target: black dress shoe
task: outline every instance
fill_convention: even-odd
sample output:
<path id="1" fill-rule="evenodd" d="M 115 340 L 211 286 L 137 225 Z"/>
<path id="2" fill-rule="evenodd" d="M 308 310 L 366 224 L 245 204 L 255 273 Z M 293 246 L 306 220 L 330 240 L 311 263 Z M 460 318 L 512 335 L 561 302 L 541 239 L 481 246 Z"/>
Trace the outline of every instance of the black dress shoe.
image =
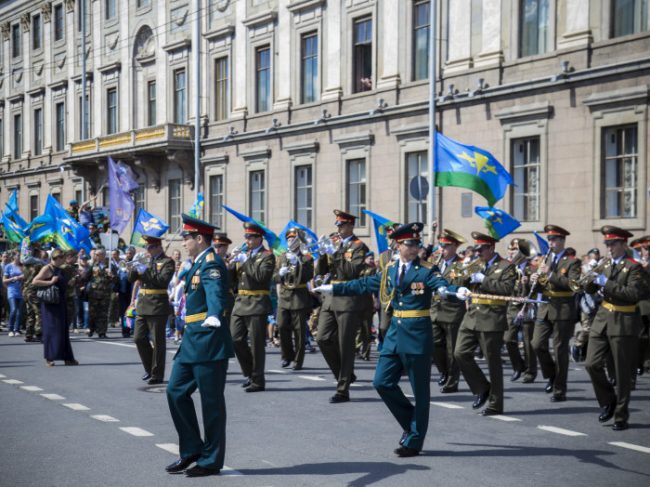
<path id="1" fill-rule="evenodd" d="M 400 447 L 394 450 L 394 452 L 397 456 L 402 457 L 413 457 L 418 455 L 419 451 L 415 449 L 403 446 L 400 446 Z"/>
<path id="2" fill-rule="evenodd" d="M 265 390 L 265 387 L 257 384 L 250 384 L 249 386 L 245 388 L 245 392 L 249 393 L 256 392 L 260 392 Z"/>
<path id="3" fill-rule="evenodd" d="M 514 371 L 510 379 L 511 382 L 515 382 L 516 381 L 521 377 L 522 373 L 521 371 Z"/>
<path id="4" fill-rule="evenodd" d="M 144 381 L 148 381 L 152 377 L 150 373 L 146 373 L 140 378 Z"/>
<path id="5" fill-rule="evenodd" d="M 399 441 L 399 445 L 403 445 L 407 438 L 410 433 L 410 431 L 404 431 Z"/>
<path id="6" fill-rule="evenodd" d="M 338 393 L 331 397 L 330 396 L 329 402 L 332 404 L 347 402 L 351 401 L 349 397 Z"/>
<path id="7" fill-rule="evenodd" d="M 564 394 L 557 393 L 553 394 L 550 400 L 555 403 L 556 402 L 565 402 L 567 399 L 565 394 Z"/>
<path id="8" fill-rule="evenodd" d="M 625 430 L 629 428 L 627 421 L 617 421 L 613 424 L 612 429 L 615 431 L 621 431 Z"/>
<path id="9" fill-rule="evenodd" d="M 454 393 L 458 392 L 458 386 L 453 386 L 449 387 L 447 386 L 443 386 L 440 390 L 441 393 Z"/>
<path id="10" fill-rule="evenodd" d="M 489 408 L 487 408 L 480 412 L 480 414 L 483 416 L 490 416 L 499 415 L 503 413 L 496 410 Z"/>
<path id="11" fill-rule="evenodd" d="M 303 366 L 301 365 L 296 365 L 298 364 L 294 365 L 292 369 L 295 371 L 299 371 L 303 369 Z"/>
<path id="12" fill-rule="evenodd" d="M 522 383 L 527 383 L 525 384 L 532 383 L 535 381 L 535 377 L 533 376 L 528 375 L 524 375 L 524 378 L 522 379 Z"/>
<path id="13" fill-rule="evenodd" d="M 290 365 L 291 361 L 287 360 L 282 360 L 281 365 L 282 368 L 288 368 Z"/>
<path id="14" fill-rule="evenodd" d="M 242 388 L 246 388 L 250 386 L 252 383 L 250 378 L 246 378 L 244 382 L 243 382 L 241 386 Z"/>
<path id="15" fill-rule="evenodd" d="M 351 384 L 356 382 L 357 378 L 357 376 L 353 373 L 352 373 L 350 381 Z"/>
<path id="16" fill-rule="evenodd" d="M 155 378 L 151 377 L 147 382 L 148 385 L 158 385 L 163 383 L 163 379 L 161 378 Z"/>
<path id="17" fill-rule="evenodd" d="M 487 400 L 489 396 L 490 391 L 489 390 L 483 393 L 482 393 L 475 396 L 475 400 L 472 405 L 473 410 L 474 409 L 478 409 L 484 405 Z"/>
<path id="18" fill-rule="evenodd" d="M 193 463 L 197 461 L 200 457 L 200 454 L 196 454 L 188 457 L 184 459 L 180 458 L 175 462 L 164 468 L 169 473 L 178 473 L 183 471 Z"/>
<path id="19" fill-rule="evenodd" d="M 615 411 L 616 404 L 616 400 L 613 401 L 613 402 L 606 406 L 602 408 L 601 409 L 601 413 L 598 418 L 598 421 L 602 423 L 609 421 L 613 416 Z"/>
<path id="20" fill-rule="evenodd" d="M 441 374 L 438 380 L 438 385 L 443 386 L 446 382 L 448 378 L 448 375 L 446 374 Z"/>
<path id="21" fill-rule="evenodd" d="M 218 469 L 211 469 L 199 466 L 200 465 L 196 465 L 188 470 L 187 469 L 185 473 L 187 477 L 201 477 L 214 475 L 218 475 L 221 471 Z"/>
<path id="22" fill-rule="evenodd" d="M 545 392 L 548 393 L 553 393 L 554 383 L 555 378 L 554 377 L 550 377 L 545 387 Z"/>

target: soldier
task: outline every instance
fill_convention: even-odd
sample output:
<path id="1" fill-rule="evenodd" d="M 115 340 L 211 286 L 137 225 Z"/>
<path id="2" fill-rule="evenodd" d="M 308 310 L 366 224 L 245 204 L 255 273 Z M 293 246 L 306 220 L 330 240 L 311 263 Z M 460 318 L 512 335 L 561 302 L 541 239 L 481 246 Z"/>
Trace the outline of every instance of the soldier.
<path id="1" fill-rule="evenodd" d="M 441 393 L 453 393 L 458 391 L 458 384 L 460 376 L 460 369 L 454 357 L 454 352 L 457 341 L 458 331 L 466 311 L 466 306 L 464 302 L 460 301 L 443 300 L 437 293 L 432 299 L 431 308 L 431 318 L 434 341 L 433 350 L 433 360 L 441 375 L 438 384 L 442 386 L 440 390 Z M 469 276 L 463 272 L 463 262 L 457 254 L 458 247 L 466 241 L 462 236 L 451 230 L 443 229 L 438 238 L 438 242 L 441 252 L 437 264 L 443 278 L 451 284 L 458 286 L 465 286 L 469 284 Z"/>
<path id="2" fill-rule="evenodd" d="M 73 250 L 69 250 L 64 254 L 65 262 L 61 267 L 66 283 L 66 306 L 68 325 L 72 324 L 72 328 L 76 329 L 76 319 L 77 315 L 76 304 L 76 293 L 78 285 L 79 273 L 77 261 L 77 251 Z"/>
<path id="3" fill-rule="evenodd" d="M 40 257 L 41 253 L 40 246 L 33 242 L 31 254 L 22 261 L 23 267 L 23 297 L 25 301 L 26 309 L 26 331 L 25 342 L 37 342 L 41 340 L 41 328 L 40 303 L 36 295 L 36 288 L 32 283 L 34 277 L 38 274 L 45 263 Z"/>
<path id="4" fill-rule="evenodd" d="M 318 325 L 317 342 L 329 367 L 337 381 L 336 393 L 329 399 L 330 403 L 340 403 L 349 401 L 349 388 L 354 379 L 355 339 L 359 321 L 358 316 L 363 310 L 363 302 L 354 297 L 325 295 L 321 308 Z M 324 276 L 329 273 L 333 284 L 342 283 L 359 277 L 365 266 L 365 259 L 368 249 L 364 243 L 353 234 L 356 217 L 340 210 L 333 210 L 336 217 L 335 224 L 338 228 L 338 240 L 330 245 L 320 245 L 319 249 L 320 257 L 316 264 L 316 275 Z"/>
<path id="5" fill-rule="evenodd" d="M 89 325 L 87 335 L 91 338 L 96 331 L 99 338 L 106 338 L 108 323 L 108 317 L 110 298 L 117 279 L 106 262 L 106 251 L 102 247 L 94 249 L 93 262 L 89 268 L 86 277 L 88 293 L 89 311 Z"/>
<path id="6" fill-rule="evenodd" d="M 585 367 L 590 376 L 601 411 L 598 420 L 603 423 L 614 417 L 613 431 L 621 431 L 628 428 L 630 392 L 636 361 L 641 324 L 638 302 L 650 292 L 644 277 L 642 265 L 632 259 L 626 257 L 627 240 L 633 235 L 629 232 L 614 226 L 605 226 L 600 229 L 610 257 L 602 268 L 602 272 L 592 274 L 593 280 L 584 286 L 587 292 L 592 293 L 600 289 L 603 295 L 603 301 L 593 321 L 590 333 Z M 616 390 L 605 375 L 604 364 L 609 354 L 613 356 L 616 381 Z"/>
<path id="7" fill-rule="evenodd" d="M 313 278 L 314 264 L 311 254 L 303 254 L 300 247 L 303 241 L 302 230 L 298 228 L 289 228 L 286 233 L 289 250 L 278 259 L 275 279 L 278 289 L 277 321 L 279 333 L 282 358 L 281 366 L 286 369 L 294 361 L 293 370 L 299 370 L 303 368 L 307 322 L 312 306 L 312 299 L 306 284 Z"/>
<path id="8" fill-rule="evenodd" d="M 225 264 L 210 245 L 215 227 L 205 222 L 183 214 L 183 246 L 192 260 L 192 266 L 185 276 L 186 314 L 183 340 L 176 354 L 167 390 L 167 398 L 172 418 L 179 437 L 179 448 L 180 458 L 165 468 L 167 472 L 173 474 L 184 472 L 189 477 L 200 477 L 219 474 L 224 465 L 226 429 L 226 407 L 224 393 L 229 358 L 234 356 L 227 318 L 223 314 L 228 286 L 228 277 Z M 200 393 L 204 431 L 204 441 L 201 436 L 193 401 L 191 396 L 198 387 Z M 195 461 L 196 466 L 187 469 Z"/>
<path id="9" fill-rule="evenodd" d="M 140 281 L 136 311 L 134 339 L 145 373 L 141 380 L 147 380 L 149 385 L 162 384 L 164 376 L 166 353 L 166 339 L 165 334 L 167 321 L 170 313 L 170 305 L 168 293 L 168 286 L 175 272 L 175 263 L 171 258 L 165 255 L 160 237 L 155 235 L 149 235 L 145 233 L 143 237 L 146 243 L 146 251 L 150 259 L 148 264 L 134 264 L 129 271 L 128 278 L 129 282 Z"/>
<path id="10" fill-rule="evenodd" d="M 232 242 L 228 237 L 226 233 L 216 232 L 213 237 L 212 245 L 216 252 L 222 259 L 225 262 L 227 262 L 228 256 L 228 249 Z M 229 287 L 227 295 L 227 301 L 226 308 L 224 312 L 225 316 L 230 320 L 231 315 L 235 300 L 236 290 L 234 286 L 236 282 L 236 276 L 233 274 L 229 274 Z"/>
<path id="11" fill-rule="evenodd" d="M 551 402 L 559 402 L 566 401 L 567 380 L 569 361 L 569 342 L 572 335 L 577 316 L 574 294 L 581 272 L 581 263 L 576 258 L 565 255 L 565 239 L 570 233 L 561 227 L 554 225 L 546 225 L 544 229 L 549 243 L 550 249 L 538 271 L 531 275 L 531 285 L 537 285 L 536 289 L 541 289 L 548 303 L 539 305 L 532 343 L 540 364 L 543 377 L 549 380 L 544 391 L 552 393 Z M 549 340 L 552 337 L 555 360 L 551 357 L 549 350 Z"/>
<path id="12" fill-rule="evenodd" d="M 246 379 L 243 385 L 246 392 L 253 392 L 264 391 L 265 387 L 264 365 L 265 361 L 265 333 L 268 315 L 272 313 L 272 306 L 270 296 L 270 290 L 275 264 L 275 258 L 272 252 L 264 247 L 263 242 L 264 230 L 259 226 L 253 223 L 244 223 L 244 235 L 248 251 L 237 254 L 231 261 L 230 266 L 236 270 L 237 282 L 237 295 L 232 313 L 231 332 L 235 353 L 240 364 L 242 372 Z M 250 347 L 248 342 L 250 337 Z"/>
<path id="13" fill-rule="evenodd" d="M 599 293 L 589 294 L 583 292 L 580 297 L 579 302 L 580 325 L 574 336 L 574 341 L 571 347 L 571 355 L 575 362 L 581 362 L 585 361 L 588 342 L 588 338 L 591 326 L 599 305 L 602 299 Z M 587 255 L 588 261 L 581 268 L 583 276 L 594 270 L 601 262 L 600 251 L 596 248 L 592 248 Z M 608 372 L 611 368 L 612 367 L 608 367 Z"/>
<path id="14" fill-rule="evenodd" d="M 642 375 L 645 371 L 645 362 L 649 360 L 650 322 L 650 298 L 640 300 L 638 304 L 642 326 L 639 343 L 639 350 L 636 368 L 636 375 Z M 639 254 L 639 262 L 643 269 L 647 285 L 650 289 L 650 234 L 631 242 L 630 246 Z"/>
<path id="15" fill-rule="evenodd" d="M 360 313 L 361 317 L 361 323 L 355 341 L 355 349 L 362 360 L 369 361 L 370 359 L 372 331 L 373 318 L 375 310 L 374 296 L 370 294 L 358 297 L 364 302 L 363 311 Z M 370 251 L 366 256 L 365 263 L 366 265 L 359 277 L 367 277 L 373 275 L 378 271 L 374 261 L 374 253 Z"/>
<path id="16" fill-rule="evenodd" d="M 378 272 L 385 272 L 388 265 L 399 257 L 399 254 L 397 249 L 398 243 L 390 237 L 394 231 L 402 225 L 399 223 L 395 223 L 387 228 L 386 229 L 386 234 L 389 239 L 389 248 L 381 253 L 380 254 L 378 260 Z M 379 323 L 378 338 L 380 342 L 382 342 L 391 320 L 391 314 L 390 302 L 382 303 L 380 299 L 379 306 Z"/>
<path id="17" fill-rule="evenodd" d="M 485 416 L 503 414 L 503 373 L 500 353 L 503 342 L 503 334 L 507 327 L 506 302 L 498 299 L 472 298 L 459 330 L 454 354 L 462 373 L 472 392 L 476 396 L 471 408 L 479 409 L 487 402 L 487 407 L 480 413 Z M 516 271 L 514 266 L 495 252 L 495 244 L 499 241 L 489 236 L 478 232 L 471 232 L 479 258 L 471 266 L 470 288 L 473 293 L 488 293 L 494 295 L 511 296 L 516 282 Z M 474 352 L 479 344 L 487 361 L 490 379 L 489 383 L 475 359 Z"/>
<path id="18" fill-rule="evenodd" d="M 417 456 L 422 449 L 428 426 L 430 399 L 431 356 L 433 342 L 430 321 L 430 306 L 432 294 L 438 290 L 441 294 L 445 290 L 456 291 L 456 286 L 447 287 L 447 283 L 432 264 L 419 258 L 418 254 L 421 244 L 422 223 L 412 223 L 398 227 L 391 236 L 398 244 L 399 258 L 390 262 L 384 271 L 371 276 L 342 283 L 327 284 L 314 289 L 326 295 L 341 296 L 354 296 L 379 292 L 382 302 L 388 302 L 392 309 L 391 322 L 386 334 L 375 373 L 373 385 L 402 428 L 404 432 L 394 453 L 401 457 Z M 415 406 L 408 400 L 398 385 L 403 369 L 407 373 L 415 398 Z"/>

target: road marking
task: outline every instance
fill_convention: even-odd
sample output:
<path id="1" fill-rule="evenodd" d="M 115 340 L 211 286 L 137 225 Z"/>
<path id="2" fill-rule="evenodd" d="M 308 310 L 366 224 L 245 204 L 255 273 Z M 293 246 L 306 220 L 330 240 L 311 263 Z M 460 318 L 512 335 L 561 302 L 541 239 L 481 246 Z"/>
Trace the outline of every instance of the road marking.
<path id="1" fill-rule="evenodd" d="M 581 436 L 587 436 L 586 434 L 579 432 L 552 426 L 548 426 L 540 425 L 536 427 L 541 430 L 574 437 Z"/>
<path id="2" fill-rule="evenodd" d="M 155 436 L 154 435 L 154 434 L 138 427 L 120 427 L 119 429 L 134 436 L 141 437 Z"/>
<path id="3" fill-rule="evenodd" d="M 491 416 L 487 416 L 493 419 L 499 420 L 507 422 L 518 422 L 522 421 L 521 419 L 510 416 L 502 415 L 495 415 Z"/>
<path id="4" fill-rule="evenodd" d="M 94 341 L 94 343 L 106 344 L 111 345 L 124 347 L 131 348 L 137 348 L 135 344 L 129 344 L 116 342 L 100 341 Z"/>
<path id="5" fill-rule="evenodd" d="M 164 443 L 160 444 L 156 444 L 155 446 L 164 450 L 174 455 L 180 456 L 179 450 L 179 446 L 177 444 L 171 443 Z"/>
<path id="6" fill-rule="evenodd" d="M 243 476 L 244 474 L 237 470 L 233 469 L 230 467 L 224 465 L 223 469 L 221 471 L 221 476 Z"/>
<path id="7" fill-rule="evenodd" d="M 55 401 L 58 400 L 63 400 L 66 398 L 57 394 L 45 393 L 42 394 L 39 394 L 43 397 L 47 399 Z"/>
<path id="8" fill-rule="evenodd" d="M 24 382 L 14 379 L 7 379 L 3 380 L 3 382 L 8 384 L 15 385 L 24 384 Z"/>
<path id="9" fill-rule="evenodd" d="M 79 403 L 64 403 L 62 405 L 73 410 L 78 411 L 86 411 L 91 409 Z"/>
<path id="10" fill-rule="evenodd" d="M 270 373 L 283 374 L 288 374 L 289 372 L 285 370 L 270 369 L 266 371 Z"/>
<path id="11" fill-rule="evenodd" d="M 39 387 L 35 386 L 20 386 L 20 389 L 31 392 L 38 392 L 43 391 L 43 389 Z"/>
<path id="12" fill-rule="evenodd" d="M 91 418 L 104 422 L 119 422 L 119 419 L 113 417 L 108 415 L 91 415 Z"/>
<path id="13" fill-rule="evenodd" d="M 172 443 L 163 443 L 159 444 L 154 445 L 174 455 L 179 456 L 179 445 Z M 243 476 L 243 473 L 230 467 L 224 465 L 221 471 L 221 476 Z M 262 461 L 275 466 L 275 465 L 270 462 L 263 460 Z"/>
<path id="14" fill-rule="evenodd" d="M 0 374 L 0 379 L 6 378 L 6 376 L 2 374 Z"/>
<path id="15" fill-rule="evenodd" d="M 625 442 L 607 442 L 611 445 L 617 446 L 633 450 L 644 453 L 649 453 L 650 455 L 650 448 Z"/>
<path id="16" fill-rule="evenodd" d="M 437 406 L 449 409 L 462 409 L 465 407 L 456 404 L 443 402 L 431 402 L 431 404 Z"/>
<path id="17" fill-rule="evenodd" d="M 315 381 L 326 381 L 326 379 L 318 376 L 300 375 L 298 375 L 298 377 L 303 379 Z"/>

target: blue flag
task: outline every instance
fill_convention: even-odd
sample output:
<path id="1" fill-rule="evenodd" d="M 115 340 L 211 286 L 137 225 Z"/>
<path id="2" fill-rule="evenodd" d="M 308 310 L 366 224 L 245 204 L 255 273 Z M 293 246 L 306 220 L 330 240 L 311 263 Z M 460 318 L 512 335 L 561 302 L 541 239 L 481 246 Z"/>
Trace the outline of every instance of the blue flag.
<path id="1" fill-rule="evenodd" d="M 389 244 L 387 234 L 387 229 L 394 224 L 394 222 L 382 216 L 365 209 L 361 211 L 369 216 L 373 219 L 373 222 L 375 231 L 375 235 L 378 247 L 378 252 L 380 254 L 389 248 Z"/>
<path id="2" fill-rule="evenodd" d="M 14 223 L 21 229 L 23 233 L 28 226 L 28 223 L 20 216 L 19 212 L 17 196 L 17 191 L 14 189 L 8 201 L 5 206 L 4 214 Z"/>
<path id="3" fill-rule="evenodd" d="M 2 224 L 6 238 L 10 241 L 14 243 L 21 243 L 24 238 L 25 240 L 25 233 L 24 228 L 19 225 L 14 221 L 10 219 L 8 214 L 5 211 L 2 215 L 0 222 Z"/>
<path id="4" fill-rule="evenodd" d="M 434 165 L 435 185 L 442 187 L 446 186 L 463 187 L 474 191 L 484 196 L 491 207 L 504 196 L 508 186 L 513 184 L 512 178 L 506 169 L 488 151 L 469 145 L 465 145 L 436 132 L 436 151 Z"/>
<path id="5" fill-rule="evenodd" d="M 110 227 L 120 234 L 128 224 L 133 213 L 135 206 L 130 192 L 138 187 L 138 184 L 133 176 L 132 171 L 128 167 L 121 163 L 116 164 L 110 156 L 108 158 L 108 179 L 110 210 Z"/>
<path id="6" fill-rule="evenodd" d="M 148 235 L 154 237 L 161 237 L 170 228 L 164 221 L 140 208 L 136 218 L 130 244 L 136 246 L 143 247 L 147 244 L 142 237 L 144 235 Z"/>
<path id="7" fill-rule="evenodd" d="M 318 237 L 312 230 L 305 226 L 293 220 L 288 220 L 290 221 L 286 224 L 279 237 L 280 241 L 279 247 L 283 249 L 288 249 L 288 244 L 286 236 L 286 232 L 291 228 L 299 228 L 305 232 L 305 238 L 307 247 L 314 256 L 317 252 L 318 244 Z"/>
<path id="8" fill-rule="evenodd" d="M 89 231 L 75 220 L 68 213 L 52 195 L 48 195 L 44 213 L 33 220 L 28 227 L 28 231 L 31 241 L 44 241 L 53 243 L 62 250 L 78 250 L 83 247 L 89 253 L 93 246 L 89 236 Z"/>
<path id="9" fill-rule="evenodd" d="M 203 210 L 205 203 L 203 193 L 199 192 L 196 200 L 187 214 L 194 218 L 201 219 L 202 217 Z"/>
<path id="10" fill-rule="evenodd" d="M 550 246 L 548 242 L 544 237 L 540 236 L 537 232 L 533 232 L 538 244 L 540 252 L 541 255 L 545 255 L 549 252 L 550 248 Z"/>
<path id="11" fill-rule="evenodd" d="M 474 211 L 478 216 L 482 218 L 489 233 L 492 237 L 499 240 L 512 232 L 517 228 L 521 226 L 520 222 L 501 209 L 490 207 L 480 207 L 476 206 Z"/>
<path id="12" fill-rule="evenodd" d="M 250 217 L 240 213 L 233 209 L 223 204 L 222 207 L 241 221 L 245 223 L 253 223 L 259 226 L 263 229 L 264 233 L 264 238 L 267 242 L 270 248 L 277 254 L 281 253 L 283 251 L 280 247 L 280 240 L 278 236 L 264 225 L 264 223 L 254 219 Z"/>

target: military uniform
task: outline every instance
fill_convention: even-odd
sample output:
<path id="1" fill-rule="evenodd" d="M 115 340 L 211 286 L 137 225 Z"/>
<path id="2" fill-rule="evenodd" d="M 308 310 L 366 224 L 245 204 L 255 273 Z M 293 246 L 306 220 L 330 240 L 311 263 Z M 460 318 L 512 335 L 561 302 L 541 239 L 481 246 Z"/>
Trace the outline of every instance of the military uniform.
<path id="1" fill-rule="evenodd" d="M 650 344 L 650 297 L 639 301 L 638 305 L 641 318 L 641 330 L 639 344 L 639 350 L 636 367 L 639 375 L 644 373 L 646 366 L 645 362 L 649 360 Z M 629 244 L 631 247 L 639 251 L 643 248 L 650 248 L 650 234 L 635 240 Z M 647 285 L 650 289 L 650 261 L 642 259 L 640 262 Z"/>
<path id="2" fill-rule="evenodd" d="M 378 332 L 380 341 L 382 341 L 390 325 L 392 309 L 387 305 L 390 303 L 380 303 L 379 310 L 379 328 Z M 394 250 L 391 247 L 380 254 L 378 260 L 378 273 L 384 272 L 393 261 Z"/>
<path id="3" fill-rule="evenodd" d="M 228 268 L 229 280 L 228 278 L 229 285 L 228 292 L 226 298 L 227 298 L 226 307 L 223 314 L 230 320 L 237 292 L 237 278 L 235 265 L 232 269 Z M 228 238 L 226 233 L 216 232 L 213 237 L 213 246 L 222 245 L 228 246 L 232 244 L 232 241 Z"/>
<path id="4" fill-rule="evenodd" d="M 40 259 L 31 256 L 26 258 L 23 264 L 23 290 L 22 290 L 26 308 L 26 332 L 25 341 L 40 340 L 42 332 L 41 327 L 40 302 L 36 295 L 36 287 L 32 285 L 33 280 L 40 271 L 44 264 Z"/>
<path id="5" fill-rule="evenodd" d="M 117 276 L 109 272 L 109 268 L 104 263 L 94 263 L 89 267 L 87 278 L 88 283 L 87 285 L 89 309 L 89 318 L 88 335 L 92 336 L 95 331 L 99 337 L 106 337 L 108 325 L 110 298 L 117 280 Z"/>
<path id="6" fill-rule="evenodd" d="M 541 289 L 547 304 L 539 304 L 533 338 L 533 347 L 538 358 L 544 379 L 549 379 L 546 389 L 547 394 L 553 392 L 552 401 L 566 401 L 567 381 L 569 362 L 569 344 L 577 317 L 576 303 L 574 297 L 574 289 L 581 276 L 581 265 L 578 259 L 568 256 L 564 250 L 560 255 L 554 256 L 551 252 L 546 256 L 545 263 L 550 269 L 549 274 L 537 281 L 537 289 Z M 569 235 L 568 231 L 553 225 L 547 225 L 544 230 L 549 237 L 564 237 Z M 549 340 L 552 337 L 555 360 L 553 359 L 549 350 Z"/>
<path id="7" fill-rule="evenodd" d="M 472 298 L 460 327 L 454 354 L 462 373 L 472 392 L 477 396 L 472 408 L 478 409 L 488 400 L 483 415 L 501 414 L 504 410 L 503 401 L 503 372 L 500 354 L 503 342 L 503 335 L 507 327 L 507 302 L 496 299 Z M 482 271 L 477 274 L 483 275 L 482 282 L 477 282 L 474 277 L 470 288 L 473 293 L 511 296 L 516 282 L 516 271 L 514 266 L 495 253 L 490 261 L 483 264 Z M 486 359 L 490 378 L 489 382 L 475 360 L 474 352 L 479 344 Z M 476 246 L 493 246 L 497 240 L 478 232 L 472 232 Z"/>
<path id="8" fill-rule="evenodd" d="M 79 272 L 77 264 L 65 264 L 60 267 L 64 275 L 66 283 L 66 306 L 68 325 L 72 324 L 75 329 L 76 327 L 76 319 L 77 315 L 76 304 L 76 295 L 78 279 L 79 279 L 78 272 Z"/>

